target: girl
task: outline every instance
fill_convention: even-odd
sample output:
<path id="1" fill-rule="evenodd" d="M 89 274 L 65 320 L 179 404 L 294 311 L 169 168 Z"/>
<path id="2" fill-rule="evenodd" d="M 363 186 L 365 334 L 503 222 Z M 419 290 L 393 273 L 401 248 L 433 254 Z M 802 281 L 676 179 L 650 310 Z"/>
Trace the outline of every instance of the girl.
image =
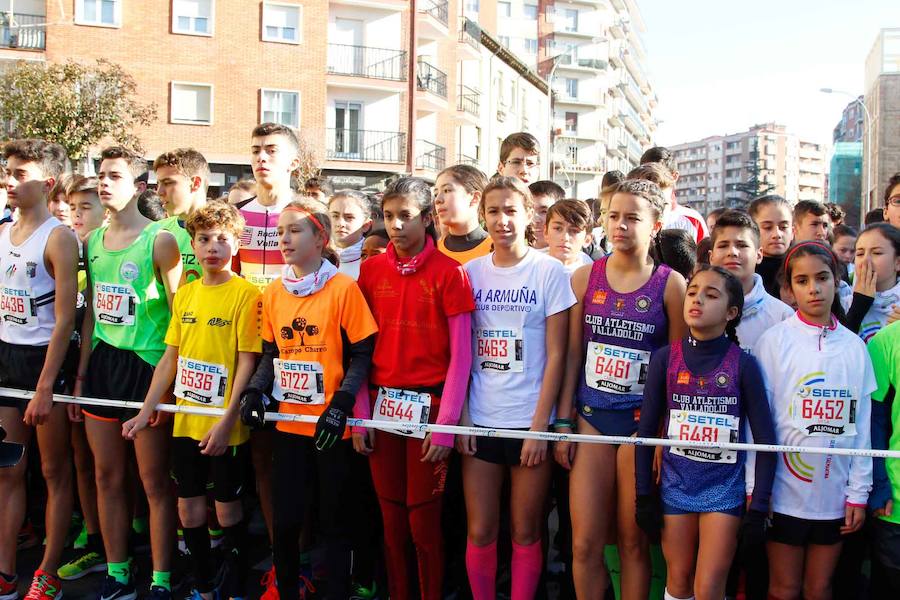
<path id="1" fill-rule="evenodd" d="M 860 337 L 867 342 L 886 324 L 894 306 L 900 304 L 900 280 L 897 275 L 900 270 L 900 230 L 887 223 L 877 223 L 869 226 L 859 234 L 856 244 L 856 252 L 855 264 L 862 280 L 868 272 L 875 281 L 875 295 L 862 298 L 868 308 L 863 318 L 859 330 Z M 860 294 L 854 295 L 854 306 L 860 299 Z M 850 307 L 855 310 L 855 306 Z"/>
<path id="2" fill-rule="evenodd" d="M 336 256 L 330 245 L 331 225 L 327 213 L 313 206 L 293 201 L 280 213 L 277 227 L 279 248 L 284 260 L 281 276 L 266 287 L 262 302 L 263 357 L 241 399 L 242 419 L 248 424 L 259 427 L 264 423 L 264 391 L 271 389 L 271 396 L 279 402 L 279 413 L 319 416 L 318 424 L 279 422 L 276 426 L 273 457 L 274 527 L 273 556 L 278 589 L 270 585 L 263 597 L 269 600 L 300 597 L 299 541 L 305 514 L 316 493 L 318 500 L 318 520 L 325 542 L 327 588 L 324 599 L 344 600 L 349 596 L 350 564 L 347 488 L 352 446 L 345 425 L 357 392 L 367 378 L 377 327 L 358 287 L 350 276 L 339 273 L 334 263 Z"/>
<path id="3" fill-rule="evenodd" d="M 751 355 L 741 351 L 736 333 L 744 305 L 743 287 L 738 279 L 724 268 L 702 265 L 688 283 L 683 315 L 691 335 L 658 351 L 652 358 L 645 387 L 638 432 L 639 437 L 655 437 L 662 428 L 671 439 L 709 439 L 710 431 L 717 440 L 743 440 L 742 423 L 748 419 L 756 443 L 774 443 L 775 436 L 759 365 Z M 726 582 L 735 548 L 745 501 L 744 452 L 667 448 L 662 451 L 660 486 L 663 520 L 660 524 L 659 498 L 653 490 L 652 466 L 655 448 L 644 445 L 636 449 L 637 522 L 651 538 L 659 535 L 659 526 L 664 523 L 662 544 L 667 566 L 666 598 L 723 599 Z M 775 454 L 762 452 L 755 462 L 756 482 L 744 523 L 743 542 L 749 544 L 748 535 L 762 542 L 775 464 Z"/>
<path id="4" fill-rule="evenodd" d="M 577 301 L 570 318 L 567 370 L 560 400 L 559 417 L 553 427 L 558 431 L 572 431 L 576 425 L 578 433 L 631 436 L 636 432 L 645 376 L 653 352 L 670 342 L 682 339 L 685 330 L 682 312 L 685 290 L 684 278 L 664 264 L 656 265 L 649 256 L 651 241 L 660 228 L 666 200 L 656 183 L 626 179 L 614 188 L 604 228 L 613 245 L 613 253 L 575 272 L 571 282 Z M 622 566 L 622 597 L 628 600 L 647 599 L 650 573 L 647 539 L 635 523 L 634 451 L 633 446 L 583 445 L 576 452 L 572 443 L 556 443 L 556 460 L 566 468 L 572 468 L 570 490 L 573 531 L 573 572 L 578 598 L 589 600 L 602 598 L 608 583 L 603 561 L 603 549 L 609 535 L 610 514 L 617 515 L 619 552 Z"/>
<path id="5" fill-rule="evenodd" d="M 838 321 L 844 317 L 837 293 L 839 262 L 829 247 L 818 241 L 806 241 L 792 247 L 785 255 L 784 273 L 798 307 L 796 315 L 778 324 L 762 336 L 754 350 L 765 376 L 778 443 L 819 447 L 870 448 L 870 395 L 876 388 L 872 366 L 862 341 Z M 782 455 L 777 463 L 772 494 L 773 519 L 769 534 L 770 597 L 787 600 L 803 597 L 808 600 L 831 599 L 831 580 L 841 549 L 843 536 L 859 530 L 864 520 L 867 497 L 872 485 L 872 458 L 794 453 Z"/>
<path id="6" fill-rule="evenodd" d="M 485 175 L 475 167 L 461 164 L 449 167 L 440 172 L 437 178 L 435 188 L 435 205 L 437 217 L 447 229 L 447 233 L 438 243 L 438 249 L 443 253 L 453 258 L 463 265 L 474 259 L 487 255 L 491 250 L 491 241 L 487 232 L 480 226 L 478 210 L 483 191 L 488 182 Z"/>
<path id="7" fill-rule="evenodd" d="M 485 189 L 480 208 L 495 248 L 492 254 L 469 262 L 466 269 L 472 282 L 476 306 L 473 321 L 477 343 L 467 410 L 467 421 L 479 427 L 548 431 L 563 372 L 569 308 L 576 302 L 562 263 L 529 247 L 526 237 L 534 212 L 530 191 L 516 178 L 495 178 Z M 508 471 L 511 482 L 510 511 L 512 541 L 512 600 L 532 600 L 542 571 L 541 533 L 543 528 L 544 502 L 551 475 L 551 462 L 547 460 L 547 443 L 543 441 L 461 436 L 458 447 L 463 454 L 463 481 L 468 521 L 467 571 L 475 600 L 493 600 L 496 596 L 497 539 L 499 527 L 501 490 Z"/>
<path id="8" fill-rule="evenodd" d="M 350 276 L 355 280 L 359 277 L 362 250 L 366 235 L 372 226 L 372 209 L 371 202 L 365 193 L 354 190 L 341 190 L 333 195 L 328 204 L 329 213 L 334 227 L 334 242 L 338 249 L 340 260 L 339 271 Z"/>
<path id="9" fill-rule="evenodd" d="M 386 253 L 367 259 L 361 271 L 359 283 L 379 328 L 368 388 L 357 395 L 355 416 L 366 419 L 374 412 L 376 419 L 414 423 L 458 424 L 471 366 L 471 313 L 474 307 L 469 279 L 462 267 L 454 260 L 436 251 L 431 187 L 423 179 L 409 177 L 398 180 L 385 191 L 382 203 L 385 227 L 390 237 Z M 425 600 L 438 600 L 441 596 L 443 566 L 441 524 L 441 504 L 447 460 L 453 445 L 453 436 L 444 434 L 400 434 L 362 429 L 354 434 L 354 445 L 358 452 L 369 455 L 372 475 L 383 517 L 390 598 L 397 600 L 411 599 L 407 545 L 411 536 L 415 546 L 421 596 Z"/>

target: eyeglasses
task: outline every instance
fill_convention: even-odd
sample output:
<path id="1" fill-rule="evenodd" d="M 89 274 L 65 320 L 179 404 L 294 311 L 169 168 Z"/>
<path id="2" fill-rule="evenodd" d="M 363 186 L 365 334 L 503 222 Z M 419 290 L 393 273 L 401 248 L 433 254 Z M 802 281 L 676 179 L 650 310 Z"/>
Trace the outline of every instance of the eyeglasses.
<path id="1" fill-rule="evenodd" d="M 895 208 L 900 208 L 900 196 L 893 196 L 888 199 L 887 205 L 888 204 Z"/>
<path id="2" fill-rule="evenodd" d="M 532 169 L 538 167 L 540 163 L 536 161 L 527 160 L 519 159 L 512 159 L 507 161 L 503 164 L 517 168 L 521 168 L 523 165 L 528 169 Z"/>

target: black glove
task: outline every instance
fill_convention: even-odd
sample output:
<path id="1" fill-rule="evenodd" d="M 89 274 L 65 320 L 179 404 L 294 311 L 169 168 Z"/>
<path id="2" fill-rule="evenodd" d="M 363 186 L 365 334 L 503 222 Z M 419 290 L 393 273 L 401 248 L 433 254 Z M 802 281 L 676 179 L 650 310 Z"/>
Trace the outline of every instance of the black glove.
<path id="1" fill-rule="evenodd" d="M 765 543 L 768 515 L 762 511 L 750 509 L 744 514 L 739 533 L 739 552 L 742 554 L 749 551 L 755 551 Z"/>
<path id="2" fill-rule="evenodd" d="M 253 430 L 262 429 L 265 425 L 265 415 L 267 404 L 265 396 L 262 391 L 256 388 L 248 388 L 243 391 L 240 400 L 240 417 L 242 422 Z"/>
<path id="3" fill-rule="evenodd" d="M 329 449 L 337 442 L 342 439 L 346 428 L 347 414 L 352 407 L 355 400 L 354 396 L 348 392 L 339 390 L 335 392 L 329 405 L 317 421 L 315 435 L 316 448 L 321 451 Z"/>
<path id="4" fill-rule="evenodd" d="M 660 533 L 663 526 L 662 510 L 660 501 L 658 495 L 638 495 L 636 499 L 636 511 L 635 515 L 637 524 L 644 532 L 647 536 L 650 542 L 655 543 L 659 542 L 660 538 Z"/>

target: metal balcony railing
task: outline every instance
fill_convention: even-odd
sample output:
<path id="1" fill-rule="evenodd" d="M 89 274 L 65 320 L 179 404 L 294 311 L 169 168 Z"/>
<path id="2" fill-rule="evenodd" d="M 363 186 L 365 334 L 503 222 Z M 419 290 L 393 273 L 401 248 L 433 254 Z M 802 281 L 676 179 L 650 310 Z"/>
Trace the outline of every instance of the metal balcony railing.
<path id="1" fill-rule="evenodd" d="M 457 109 L 462 112 L 466 112 L 476 117 L 480 117 L 480 92 L 470 87 L 461 84 L 459 87 Z"/>
<path id="2" fill-rule="evenodd" d="M 0 47 L 42 50 L 46 48 L 46 16 L 29 14 L 13 13 L 11 20 L 8 12 L 0 13 Z"/>
<path id="3" fill-rule="evenodd" d="M 446 166 L 446 148 L 425 140 L 420 139 L 416 142 L 420 149 L 420 153 L 416 159 L 416 167 L 419 168 L 434 171 L 442 171 Z"/>
<path id="4" fill-rule="evenodd" d="M 332 160 L 402 163 L 406 161 L 406 136 L 405 132 L 364 130 L 344 128 L 328 128 L 326 132 L 326 158 Z"/>
<path id="5" fill-rule="evenodd" d="M 465 17 L 463 17 L 461 22 L 459 34 L 459 41 L 467 44 L 478 50 L 480 43 L 481 31 L 479 25 L 473 21 Z"/>
<path id="6" fill-rule="evenodd" d="M 475 158 L 462 153 L 459 153 L 457 159 L 457 164 L 464 164 L 479 167 L 479 161 Z"/>
<path id="7" fill-rule="evenodd" d="M 429 3 L 426 3 L 423 8 L 420 8 L 420 12 L 430 15 L 446 26 L 448 22 L 449 13 L 447 0 L 433 0 Z"/>
<path id="8" fill-rule="evenodd" d="M 430 92 L 447 99 L 447 74 L 421 59 L 419 59 L 417 73 L 417 86 L 419 90 Z"/>
<path id="9" fill-rule="evenodd" d="M 335 44 L 328 44 L 328 53 L 327 68 L 329 73 L 388 80 L 401 81 L 406 81 L 406 51 L 362 46 Z"/>

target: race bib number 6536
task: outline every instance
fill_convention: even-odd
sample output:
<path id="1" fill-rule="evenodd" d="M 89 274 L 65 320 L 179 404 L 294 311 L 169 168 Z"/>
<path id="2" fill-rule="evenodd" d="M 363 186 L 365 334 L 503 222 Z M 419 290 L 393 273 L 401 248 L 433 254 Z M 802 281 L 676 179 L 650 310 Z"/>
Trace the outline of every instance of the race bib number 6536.
<path id="1" fill-rule="evenodd" d="M 176 397 L 192 402 L 207 406 L 220 407 L 224 405 L 224 399 L 227 383 L 228 371 L 224 365 L 195 360 L 185 357 L 179 357 L 174 392 Z"/>

